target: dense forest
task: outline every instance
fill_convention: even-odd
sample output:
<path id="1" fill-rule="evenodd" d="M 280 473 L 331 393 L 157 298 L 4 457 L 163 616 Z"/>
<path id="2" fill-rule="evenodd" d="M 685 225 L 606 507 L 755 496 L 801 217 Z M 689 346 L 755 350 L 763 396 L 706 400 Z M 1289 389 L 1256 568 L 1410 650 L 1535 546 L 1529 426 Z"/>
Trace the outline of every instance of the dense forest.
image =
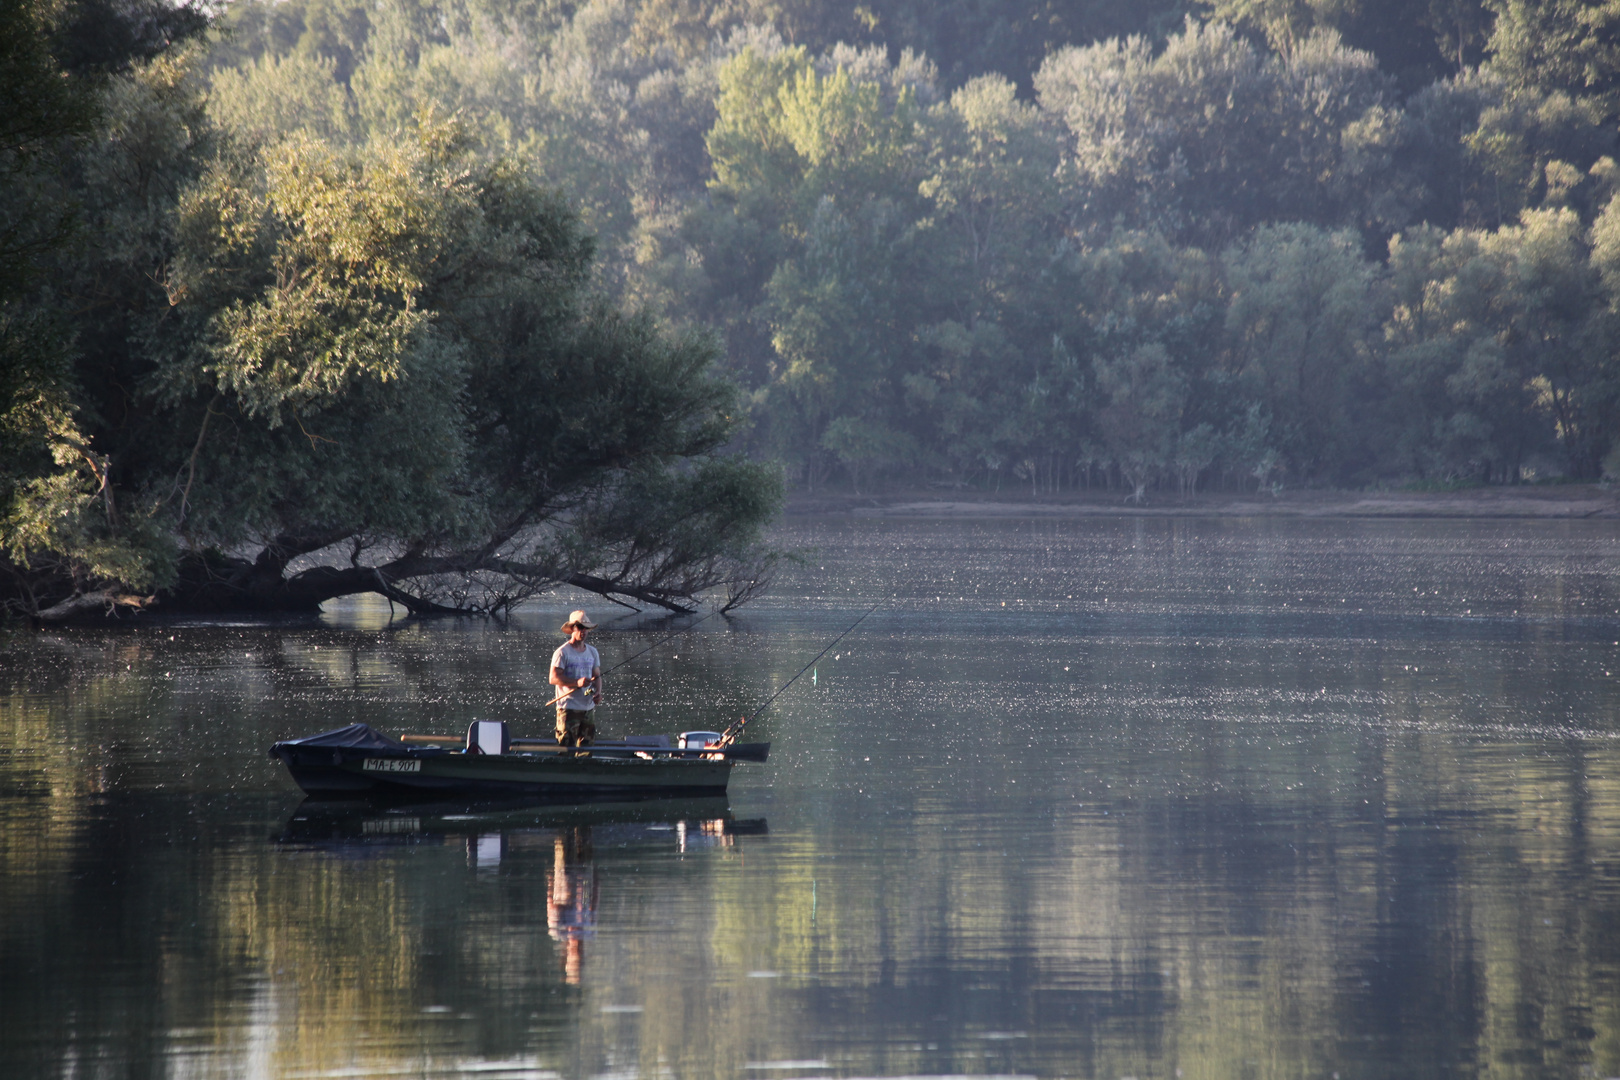
<path id="1" fill-rule="evenodd" d="M 686 611 L 700 595 L 736 605 L 762 588 L 776 559 L 760 537 L 780 506 L 781 471 L 728 450 L 743 416 L 737 387 L 717 373 L 718 340 L 703 329 L 666 328 L 596 286 L 595 243 L 568 202 L 515 156 L 485 153 L 467 121 L 426 107 L 398 126 L 342 143 L 313 130 L 255 131 L 214 120 L 206 60 L 235 36 L 189 9 L 93 4 L 56 13 L 9 5 L 6 116 L 0 123 L 5 192 L 0 350 L 5 357 L 0 462 L 6 493 L 2 598 L 11 609 L 48 620 L 108 608 L 308 610 L 342 594 L 378 592 L 416 613 L 502 610 L 563 582 L 624 602 Z"/>
<path id="2" fill-rule="evenodd" d="M 11 604 L 34 612 L 163 587 L 171 602 L 299 604 L 374 586 L 426 610 L 507 604 L 559 580 L 674 607 L 711 588 L 745 599 L 769 574 L 759 532 L 788 486 L 898 482 L 1053 491 L 1104 486 L 1138 501 L 1196 491 L 1398 483 L 1505 483 L 1620 474 L 1620 7 L 1607 0 L 947 0 L 588 0 L 244 0 L 209 13 L 150 0 L 9 0 L 4 175 L 5 533 Z M 338 544 L 347 565 L 297 566 Z"/>

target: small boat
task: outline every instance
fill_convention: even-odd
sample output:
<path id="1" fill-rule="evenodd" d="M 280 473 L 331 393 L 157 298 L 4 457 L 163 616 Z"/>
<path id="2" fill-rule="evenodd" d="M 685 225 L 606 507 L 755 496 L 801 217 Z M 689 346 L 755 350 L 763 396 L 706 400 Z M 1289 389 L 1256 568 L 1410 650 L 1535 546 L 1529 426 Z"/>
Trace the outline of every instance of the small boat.
<path id="1" fill-rule="evenodd" d="M 552 740 L 510 738 L 504 722 L 474 721 L 465 737 L 410 735 L 394 740 L 361 723 L 305 738 L 276 742 L 268 752 L 286 765 L 294 781 L 308 794 L 325 797 L 524 796 L 570 801 L 607 798 L 690 797 L 724 795 L 732 767 L 737 761 L 765 762 L 770 743 L 721 746 L 721 733 L 700 731 L 599 742 L 582 749 L 559 747 Z"/>

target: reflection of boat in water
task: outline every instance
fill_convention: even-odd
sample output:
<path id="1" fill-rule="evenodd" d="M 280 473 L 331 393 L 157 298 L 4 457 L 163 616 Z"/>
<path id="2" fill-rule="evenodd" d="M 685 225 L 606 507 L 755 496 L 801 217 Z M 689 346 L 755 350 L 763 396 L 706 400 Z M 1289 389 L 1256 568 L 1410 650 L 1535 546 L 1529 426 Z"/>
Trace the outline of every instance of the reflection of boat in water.
<path id="1" fill-rule="evenodd" d="M 514 740 L 507 737 L 504 723 L 475 722 L 464 743 L 459 737 L 409 736 L 400 741 L 382 735 L 362 723 L 307 738 L 276 742 L 269 752 L 285 764 L 297 784 L 308 794 L 329 796 L 528 795 L 567 800 L 606 798 L 723 795 L 735 761 L 766 761 L 769 743 L 716 747 L 717 733 L 692 731 L 680 737 L 654 736 L 601 742 L 581 750 L 559 747 L 548 740 Z"/>
<path id="2" fill-rule="evenodd" d="M 734 847 L 742 836 L 768 833 L 764 819 L 737 821 L 723 797 L 564 805 L 532 798 L 524 799 L 437 800 L 380 804 L 366 801 L 308 798 L 295 810 L 276 839 L 279 845 L 351 859 L 398 853 L 406 846 L 465 847 L 468 868 L 479 875 L 502 870 L 508 860 L 521 869 L 526 859 L 531 874 L 543 858 L 546 934 L 557 943 L 564 981 L 577 985 L 582 975 L 586 942 L 595 937 L 601 882 L 597 850 L 614 858 L 660 848 L 685 854 L 696 850 Z"/>
<path id="3" fill-rule="evenodd" d="M 724 796 L 714 797 L 562 804 L 540 798 L 464 799 L 447 798 L 383 802 L 306 798 L 292 814 L 275 840 L 283 845 L 319 847 L 386 846 L 426 841 L 441 843 L 458 836 L 474 841 L 494 834 L 587 827 L 614 838 L 614 842 L 674 842 L 678 850 L 710 846 L 729 846 L 734 837 L 767 833 L 763 819 L 736 821 Z"/>

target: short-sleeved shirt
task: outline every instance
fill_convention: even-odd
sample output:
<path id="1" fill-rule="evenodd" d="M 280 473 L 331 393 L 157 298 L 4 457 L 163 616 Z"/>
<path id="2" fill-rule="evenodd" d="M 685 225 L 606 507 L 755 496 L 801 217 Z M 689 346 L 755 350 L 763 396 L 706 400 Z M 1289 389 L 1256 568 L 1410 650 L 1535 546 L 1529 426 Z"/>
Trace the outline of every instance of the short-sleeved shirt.
<path id="1" fill-rule="evenodd" d="M 565 643 L 554 652 L 551 662 L 551 669 L 561 669 L 566 680 L 573 681 L 589 677 L 600 668 L 600 657 L 596 648 L 588 643 L 581 649 L 577 649 L 570 643 Z M 571 710 L 594 710 L 594 687 L 587 686 L 575 690 L 559 704 Z"/>

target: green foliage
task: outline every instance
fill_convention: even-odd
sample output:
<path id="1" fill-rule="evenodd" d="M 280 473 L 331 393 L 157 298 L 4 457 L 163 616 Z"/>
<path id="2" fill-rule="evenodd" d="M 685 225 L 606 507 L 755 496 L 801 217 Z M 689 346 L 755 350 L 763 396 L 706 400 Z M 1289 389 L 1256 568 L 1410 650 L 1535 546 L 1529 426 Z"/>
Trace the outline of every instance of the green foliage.
<path id="1" fill-rule="evenodd" d="M 964 313 L 969 320 L 994 313 L 997 290 L 1024 276 L 1019 265 L 1023 254 L 1041 247 L 1042 234 L 1058 216 L 1062 202 L 1052 182 L 1062 156 L 1048 120 L 1040 111 L 1016 98 L 1013 85 L 1003 78 L 988 76 L 974 79 L 953 94 L 948 104 L 930 114 L 928 174 L 918 186 L 918 193 L 933 206 L 923 225 L 950 237 L 936 247 L 936 273 L 955 271 L 957 294 L 967 306 Z"/>
<path id="2" fill-rule="evenodd" d="M 1620 479 L 1620 441 L 1617 441 L 1604 458 L 1602 464 L 1602 476 L 1605 481 L 1612 482 Z"/>
<path id="3" fill-rule="evenodd" d="M 74 8 L 4 7 L 11 113 L 0 119 L 0 346 L 6 362 L 0 448 L 12 590 L 38 609 L 67 597 L 163 586 L 288 600 L 367 574 L 466 604 L 476 579 L 502 605 L 562 579 L 665 604 L 710 587 L 747 597 L 771 564 L 757 537 L 782 482 L 1027 484 L 1032 494 L 1100 483 L 1133 497 L 1320 483 L 1516 481 L 1530 475 L 1600 476 L 1620 434 L 1620 174 L 1609 3 L 1352 0 L 1217 0 L 1189 19 L 1184 3 L 750 0 L 294 0 L 235 3 L 207 43 L 171 50 L 196 13 L 135 22 L 132 2 L 96 36 L 89 1 Z M 351 565 L 288 578 L 288 561 L 341 542 Z"/>
<path id="4" fill-rule="evenodd" d="M 1576 475 L 1596 476 L 1598 460 L 1613 432 L 1612 320 L 1600 290 L 1605 273 L 1605 228 L 1594 229 L 1595 250 L 1576 214 L 1566 209 L 1526 212 L 1520 224 L 1499 230 L 1419 231 L 1391 246 L 1391 267 L 1396 300 L 1389 326 L 1391 371 L 1417 406 L 1407 424 L 1411 441 L 1407 449 L 1429 473 L 1454 474 L 1468 466 L 1516 477 L 1527 457 L 1555 438 L 1562 444 Z"/>
<path id="5" fill-rule="evenodd" d="M 1615 143 L 1600 121 L 1601 113 L 1592 99 L 1573 99 L 1561 92 L 1514 91 L 1494 69 L 1479 69 L 1436 83 L 1409 100 L 1407 111 L 1409 133 L 1399 154 L 1416 182 L 1410 189 L 1419 219 L 1438 225 L 1498 226 L 1512 223 L 1523 209 L 1543 202 L 1555 205 L 1578 202 L 1589 216 L 1607 184 L 1599 174 Z"/>
<path id="6" fill-rule="evenodd" d="M 418 306 L 421 294 L 456 239 L 467 233 L 477 202 L 476 181 L 465 172 L 449 129 L 426 126 L 415 141 L 373 144 L 364 155 L 345 155 L 303 133 L 265 150 L 260 161 L 221 163 L 181 200 L 179 228 L 186 245 L 175 261 L 171 293 L 218 309 L 209 322 L 205 347 L 208 357 L 198 373 L 254 416 L 262 414 L 277 426 L 282 409 L 339 397 L 359 375 L 386 382 L 399 374 L 404 357 L 430 316 Z"/>
<path id="7" fill-rule="evenodd" d="M 980 75 L 1000 75 L 1015 82 L 1027 95 L 1030 77 L 1047 54 L 1062 47 L 1135 34 L 1158 40 L 1172 33 L 1193 6 L 1183 0 L 873 0 L 855 9 L 868 17 L 840 35 L 843 40 L 858 40 L 864 35 L 927 55 L 938 64 L 949 86 L 959 86 Z"/>
<path id="8" fill-rule="evenodd" d="M 9 0 L 0 6 L 0 97 L 7 105 L 0 123 L 0 353 L 0 568 L 8 573 L 10 590 L 37 598 L 36 585 L 66 580 L 82 591 L 120 585 L 140 589 L 163 580 L 171 569 L 155 525 L 136 507 L 121 507 L 112 476 L 113 460 L 84 427 L 83 381 L 75 371 L 79 318 L 46 301 L 63 258 L 72 258 L 87 239 L 81 219 L 100 205 L 94 195 L 74 190 L 72 174 L 99 179 L 115 173 L 121 161 L 94 153 L 99 128 L 127 131 L 127 96 L 118 85 L 110 95 L 98 94 L 98 79 L 201 29 L 197 10 L 132 4 L 116 9 L 95 3 L 43 4 Z M 121 219 L 126 223 L 144 218 L 138 208 L 127 208 Z"/>
<path id="9" fill-rule="evenodd" d="M 712 188 L 742 205 L 776 199 L 789 227 L 801 229 L 823 199 L 904 195 L 906 188 L 906 157 L 916 128 L 916 92 L 900 78 L 889 80 L 856 79 L 842 63 L 827 75 L 815 71 L 803 49 L 789 49 L 768 56 L 748 47 L 719 70 L 718 115 L 707 141 L 715 175 Z"/>
<path id="10" fill-rule="evenodd" d="M 1056 51 L 1035 77 L 1042 107 L 1068 129 L 1073 147 L 1065 163 L 1075 199 L 1090 220 L 1158 229 L 1203 244 L 1224 244 L 1255 224 L 1276 220 L 1309 220 L 1323 225 L 1384 228 L 1401 223 L 1400 198 L 1390 199 L 1391 159 L 1401 134 L 1401 118 L 1391 107 L 1391 89 L 1370 55 L 1345 48 L 1332 33 L 1319 33 L 1295 44 L 1286 55 L 1267 58 L 1223 23 L 1190 24 L 1156 56 L 1146 40 L 1130 39 Z"/>
<path id="11" fill-rule="evenodd" d="M 52 50 L 65 70 L 76 75 L 102 75 L 124 72 L 132 65 L 147 62 L 178 44 L 201 36 L 212 23 L 209 6 L 189 0 L 177 4 L 160 0 L 69 0 L 54 5 L 50 38 Z"/>
<path id="12" fill-rule="evenodd" d="M 263 54 L 240 69 L 225 68 L 213 76 L 212 112 L 224 128 L 251 137 L 270 141 L 282 133 L 306 131 L 325 141 L 341 143 L 353 140 L 358 123 L 352 94 L 338 76 L 338 62 L 330 58 L 296 51 L 287 55 Z"/>
<path id="13" fill-rule="evenodd" d="M 1215 19 L 1260 31 L 1276 51 L 1285 55 L 1294 50 L 1319 27 L 1337 27 L 1354 7 L 1353 0 L 1211 0 L 1208 6 Z"/>
<path id="14" fill-rule="evenodd" d="M 1373 450 L 1363 442 L 1371 433 L 1345 413 L 1344 402 L 1369 397 L 1365 391 L 1377 382 L 1369 368 L 1369 337 L 1377 316 L 1373 293 L 1374 268 L 1361 257 L 1359 237 L 1349 232 L 1328 233 L 1302 224 L 1262 226 L 1248 241 L 1222 256 L 1231 298 L 1225 318 L 1232 338 L 1232 370 L 1260 386 L 1270 414 L 1275 447 L 1293 467 L 1307 476 L 1323 474 L 1330 462 L 1347 470 L 1368 464 Z"/>
<path id="15" fill-rule="evenodd" d="M 716 103 L 717 116 L 705 139 L 714 174 L 711 187 L 735 200 L 744 201 L 752 195 L 768 197 L 795 189 L 802 177 L 803 162 L 780 119 L 780 99 L 803 75 L 812 75 L 804 49 L 784 49 L 768 56 L 753 48 L 746 48 L 719 70 Z"/>
<path id="16" fill-rule="evenodd" d="M 1262 36 L 1278 53 L 1289 54 L 1315 32 L 1330 29 L 1352 45 L 1378 56 L 1379 66 L 1411 92 L 1443 76 L 1460 73 L 1480 59 L 1481 49 L 1492 27 L 1487 0 L 1238 0 L 1207 0 L 1199 5 L 1216 18 Z"/>
<path id="17" fill-rule="evenodd" d="M 1610 113 L 1620 104 L 1620 2 L 1612 0 L 1489 0 L 1496 19 L 1489 38 L 1493 65 L 1515 88 L 1564 93 L 1574 97 L 1596 96 Z"/>
<path id="18" fill-rule="evenodd" d="M 0 185 L 7 197 L 0 201 L 0 301 L 18 294 L 32 275 L 36 258 L 65 242 L 72 208 L 53 196 L 53 152 L 61 141 L 86 135 L 95 118 L 94 100 L 89 88 L 68 79 L 53 53 L 50 31 L 53 5 L 37 0 L 0 0 L 0 100 L 7 104 L 0 112 Z"/>
<path id="19" fill-rule="evenodd" d="M 732 386 L 713 377 L 714 339 L 702 333 L 669 334 L 646 316 L 624 316 L 591 289 L 593 245 L 568 207 L 512 159 L 475 154 L 463 125 L 425 113 L 407 127 L 345 146 L 302 124 L 285 133 L 268 124 L 217 138 L 204 112 L 190 58 L 176 53 L 136 67 L 102 94 L 103 120 L 59 176 L 79 187 L 87 244 L 58 252 L 27 312 L 0 312 L 0 348 L 8 359 L 0 433 L 9 605 L 40 614 L 67 613 L 131 590 L 166 589 L 164 602 L 304 606 L 356 589 L 381 588 L 426 610 L 435 595 L 483 606 L 509 604 L 562 580 L 669 606 L 717 586 L 731 602 L 750 593 L 772 562 L 758 535 L 778 502 L 779 473 L 722 456 L 739 418 Z M 351 565 L 284 576 L 288 560 L 342 542 Z"/>

